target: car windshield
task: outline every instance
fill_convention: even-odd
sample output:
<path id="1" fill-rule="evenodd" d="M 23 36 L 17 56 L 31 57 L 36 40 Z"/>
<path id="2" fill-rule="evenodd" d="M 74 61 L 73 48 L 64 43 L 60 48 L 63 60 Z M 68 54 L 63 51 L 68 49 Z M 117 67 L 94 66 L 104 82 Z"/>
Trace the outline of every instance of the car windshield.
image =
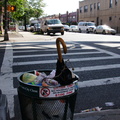
<path id="1" fill-rule="evenodd" d="M 87 23 L 87 26 L 95 26 L 95 23 Z"/>
<path id="2" fill-rule="evenodd" d="M 103 28 L 109 29 L 112 28 L 106 25 L 104 25 Z"/>
<path id="3" fill-rule="evenodd" d="M 70 27 L 68 25 L 64 25 L 64 27 Z"/>
<path id="4" fill-rule="evenodd" d="M 71 25 L 73 26 L 69 26 L 72 28 L 77 28 L 79 26 Z"/>
<path id="5" fill-rule="evenodd" d="M 40 27 L 40 24 L 35 24 L 36 27 Z"/>
<path id="6" fill-rule="evenodd" d="M 61 24 L 61 21 L 56 19 L 52 20 L 47 20 L 47 24 Z"/>

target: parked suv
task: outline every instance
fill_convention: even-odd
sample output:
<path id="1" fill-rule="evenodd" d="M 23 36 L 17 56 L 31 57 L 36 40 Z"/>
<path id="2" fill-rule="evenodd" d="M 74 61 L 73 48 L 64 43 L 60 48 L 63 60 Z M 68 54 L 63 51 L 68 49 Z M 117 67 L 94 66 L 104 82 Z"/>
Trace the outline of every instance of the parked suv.
<path id="1" fill-rule="evenodd" d="M 94 32 L 94 31 L 96 27 L 94 22 L 79 22 L 78 25 L 79 32 L 84 32 L 89 33 L 90 32 Z"/>
<path id="2" fill-rule="evenodd" d="M 56 33 L 61 33 L 61 35 L 64 35 L 64 27 L 60 20 L 58 19 L 49 19 L 41 21 L 41 32 L 42 34 L 47 33 L 49 35 L 51 33 L 55 34 Z"/>

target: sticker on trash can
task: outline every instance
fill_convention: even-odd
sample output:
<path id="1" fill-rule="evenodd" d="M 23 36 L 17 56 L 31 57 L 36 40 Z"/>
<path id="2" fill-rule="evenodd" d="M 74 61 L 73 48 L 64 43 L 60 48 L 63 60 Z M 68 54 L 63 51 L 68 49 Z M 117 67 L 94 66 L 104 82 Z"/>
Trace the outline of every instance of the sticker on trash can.
<path id="1" fill-rule="evenodd" d="M 75 92 L 75 86 L 76 85 L 72 84 L 70 85 L 69 85 L 58 87 L 53 88 L 51 87 L 52 88 L 48 87 L 50 88 L 44 87 L 46 88 L 40 88 L 39 93 L 39 97 L 60 97 L 64 96 L 69 95 Z"/>
<path id="2" fill-rule="evenodd" d="M 50 94 L 50 92 L 49 88 L 43 88 L 40 90 L 40 94 L 45 97 L 49 96 Z"/>

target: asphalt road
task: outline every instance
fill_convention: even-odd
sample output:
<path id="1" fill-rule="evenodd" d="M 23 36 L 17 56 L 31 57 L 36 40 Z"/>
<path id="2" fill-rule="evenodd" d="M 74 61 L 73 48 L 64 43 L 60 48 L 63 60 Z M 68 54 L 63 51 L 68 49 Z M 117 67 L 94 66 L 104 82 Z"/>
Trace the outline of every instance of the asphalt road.
<path id="1" fill-rule="evenodd" d="M 4 57 L 5 58 L 0 60 L 3 61 L 1 65 L 1 83 L 5 84 L 5 86 L 1 85 L 0 87 L 7 96 L 9 103 L 10 113 L 12 120 L 20 120 L 20 111 L 18 97 L 17 93 L 17 89 L 19 85 L 17 78 L 23 72 L 34 70 L 47 69 L 55 69 L 56 67 L 57 53 L 56 48 L 55 41 L 57 37 L 61 37 L 65 40 L 68 50 L 67 54 L 63 54 L 64 61 L 65 60 L 69 59 L 71 63 L 67 62 L 67 66 L 71 68 L 73 66 L 75 70 L 74 71 L 80 78 L 79 84 L 79 88 L 76 103 L 75 112 L 78 113 L 82 110 L 88 109 L 99 106 L 103 109 L 109 109 L 120 108 L 120 51 L 120 42 L 119 35 L 106 35 L 79 33 L 66 32 L 65 35 L 62 36 L 58 34 L 54 36 L 53 35 L 49 36 L 45 35 L 35 35 L 25 32 L 21 32 L 23 37 L 18 37 L 20 38 L 15 37 L 11 37 L 11 41 L 6 43 L 6 51 Z M 3 55 L 5 46 L 3 47 L 4 43 L 0 43 L 2 50 L 1 54 Z M 105 103 L 110 102 L 114 104 L 113 106 L 106 106 Z"/>

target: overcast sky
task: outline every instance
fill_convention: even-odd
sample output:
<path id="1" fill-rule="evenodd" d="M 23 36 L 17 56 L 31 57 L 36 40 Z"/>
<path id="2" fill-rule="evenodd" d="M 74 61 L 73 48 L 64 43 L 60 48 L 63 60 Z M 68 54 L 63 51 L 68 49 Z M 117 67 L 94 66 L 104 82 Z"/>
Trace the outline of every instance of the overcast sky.
<path id="1" fill-rule="evenodd" d="M 67 12 L 65 11 L 71 12 L 75 12 L 79 7 L 79 1 L 82 1 L 80 0 L 43 0 L 43 1 L 46 5 L 46 7 L 44 9 L 44 13 L 48 15 L 59 14 L 59 13 L 63 14 Z"/>

